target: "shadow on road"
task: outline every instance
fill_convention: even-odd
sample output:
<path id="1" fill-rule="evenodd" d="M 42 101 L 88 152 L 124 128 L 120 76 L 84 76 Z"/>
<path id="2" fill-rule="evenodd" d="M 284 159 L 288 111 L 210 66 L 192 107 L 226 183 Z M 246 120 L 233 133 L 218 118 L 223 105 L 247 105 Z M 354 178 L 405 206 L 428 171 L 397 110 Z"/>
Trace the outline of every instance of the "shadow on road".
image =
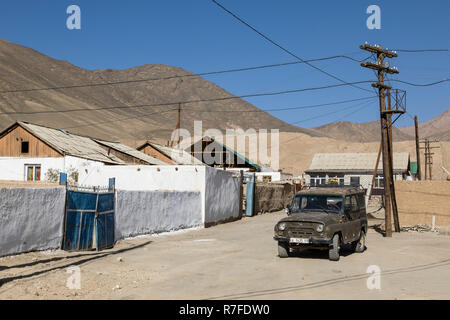
<path id="1" fill-rule="evenodd" d="M 66 268 L 70 266 L 75 266 L 99 259 L 109 256 L 114 255 L 141 248 L 153 242 L 152 241 L 148 241 L 141 244 L 126 248 L 116 250 L 112 249 L 106 251 L 87 254 L 80 254 L 72 256 L 55 257 L 50 259 L 36 261 L 34 262 L 8 267 L 0 267 L 0 271 L 6 269 L 26 267 L 37 265 L 37 264 L 54 262 L 65 259 L 71 260 L 68 263 L 61 266 L 52 267 L 48 269 L 38 271 L 26 274 L 23 274 L 6 278 L 0 279 L 0 287 L 9 282 L 16 280 L 29 278 L 47 273 L 55 270 L 62 269 Z M 80 257 L 84 257 L 86 258 L 75 261 L 72 260 Z"/>
<path id="2" fill-rule="evenodd" d="M 246 299 L 258 296 L 266 296 L 310 289 L 322 287 L 356 280 L 367 279 L 369 275 L 367 272 L 363 274 L 358 274 L 325 280 L 302 285 L 293 286 L 278 288 L 263 290 L 246 292 L 235 294 L 219 296 L 207 298 L 206 300 L 221 299 Z M 422 265 L 400 268 L 382 272 L 381 275 L 388 275 L 405 273 L 419 271 L 443 266 L 450 265 L 450 258 L 436 262 Z"/>

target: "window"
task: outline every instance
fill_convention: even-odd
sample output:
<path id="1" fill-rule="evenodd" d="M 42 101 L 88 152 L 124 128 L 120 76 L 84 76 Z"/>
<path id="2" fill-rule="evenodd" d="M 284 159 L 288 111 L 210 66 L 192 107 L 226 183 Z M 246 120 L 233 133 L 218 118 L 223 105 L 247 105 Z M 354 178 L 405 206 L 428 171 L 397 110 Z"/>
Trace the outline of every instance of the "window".
<path id="1" fill-rule="evenodd" d="M 338 196 L 314 195 L 304 195 L 302 196 L 296 196 L 293 201 L 291 208 L 291 212 L 313 211 L 326 212 L 331 212 L 340 213 L 342 209 L 342 197 Z"/>
<path id="2" fill-rule="evenodd" d="M 330 176 L 328 180 L 328 183 L 333 184 L 339 184 L 337 185 L 343 186 L 344 184 L 344 177 L 342 176 L 333 176 L 335 177 Z"/>
<path id="3" fill-rule="evenodd" d="M 28 181 L 40 181 L 41 179 L 41 165 L 25 165 L 25 180 Z"/>
<path id="4" fill-rule="evenodd" d="M 380 175 L 377 175 L 375 179 L 374 186 L 374 188 L 384 188 L 384 177 Z"/>
<path id="5" fill-rule="evenodd" d="M 359 186 L 360 184 L 360 177 L 356 176 L 358 177 L 350 177 L 350 185 L 355 186 Z"/>
<path id="6" fill-rule="evenodd" d="M 29 142 L 27 141 L 22 141 L 21 144 L 21 153 L 25 154 L 29 153 Z"/>
<path id="7" fill-rule="evenodd" d="M 310 185 L 313 186 L 322 185 L 326 183 L 326 177 L 315 176 L 310 178 Z"/>
<path id="8" fill-rule="evenodd" d="M 357 201 L 356 196 L 351 196 L 351 207 L 353 212 L 355 212 L 359 210 L 359 209 Z"/>
<path id="9" fill-rule="evenodd" d="M 345 209 L 350 208 L 351 208 L 351 200 L 350 196 L 346 196 L 345 199 L 345 204 L 344 202 Z"/>
<path id="10" fill-rule="evenodd" d="M 357 195 L 357 199 L 359 207 L 360 208 L 365 208 L 365 198 L 363 194 L 359 194 Z"/>

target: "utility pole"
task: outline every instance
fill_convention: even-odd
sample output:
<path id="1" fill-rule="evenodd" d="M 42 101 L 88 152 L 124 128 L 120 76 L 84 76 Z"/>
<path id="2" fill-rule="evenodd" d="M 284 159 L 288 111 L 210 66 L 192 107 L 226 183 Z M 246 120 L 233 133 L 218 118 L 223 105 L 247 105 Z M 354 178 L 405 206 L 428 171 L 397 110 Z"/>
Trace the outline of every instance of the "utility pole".
<path id="1" fill-rule="evenodd" d="M 176 130 L 180 129 L 181 125 L 181 103 L 179 103 L 178 106 L 178 118 L 177 123 L 175 129 Z M 177 144 L 179 144 L 180 140 L 180 136 L 178 131 L 177 135 L 178 137 Z M 173 147 L 174 143 L 173 139 L 170 143 L 170 147 Z"/>
<path id="2" fill-rule="evenodd" d="M 431 143 L 436 143 L 440 142 L 436 140 L 432 141 L 428 140 L 430 139 L 425 139 L 422 141 L 420 141 L 420 143 L 424 143 L 424 147 L 423 148 L 421 147 L 420 149 L 424 149 L 425 167 L 425 180 L 432 180 L 432 171 L 433 157 L 431 157 L 435 154 L 431 152 L 433 148 L 434 149 L 441 148 L 438 146 L 432 146 Z"/>
<path id="3" fill-rule="evenodd" d="M 420 182 L 421 178 L 421 174 L 420 157 L 420 148 L 419 137 L 418 124 L 418 120 L 417 116 L 414 117 L 415 129 L 415 135 L 416 149 L 417 167 L 417 178 Z"/>
<path id="4" fill-rule="evenodd" d="M 395 74 L 399 72 L 395 69 L 391 69 L 388 64 L 384 65 L 384 58 L 390 58 L 397 57 L 397 53 L 384 49 L 379 45 L 374 46 L 366 44 L 359 47 L 362 49 L 374 53 L 377 55 L 377 63 L 368 62 L 362 63 L 360 66 L 378 71 L 378 82 L 371 85 L 374 87 L 379 89 L 379 94 L 381 133 L 381 137 L 383 161 L 384 192 L 385 196 L 385 237 L 392 237 L 392 223 L 391 219 L 392 203 L 392 192 L 393 182 L 391 172 L 392 172 L 391 168 L 389 140 L 389 131 L 388 114 L 394 113 L 395 110 L 386 111 L 386 101 L 385 90 L 392 88 L 384 83 L 384 73 Z"/>
<path id="5" fill-rule="evenodd" d="M 374 185 L 377 174 L 380 158 L 382 150 L 382 145 L 380 142 L 380 145 L 377 157 L 374 171 L 372 179 L 371 186 L 368 198 L 368 200 L 370 200 L 372 196 Z"/>
<path id="6" fill-rule="evenodd" d="M 395 232 L 400 232 L 400 227 L 398 213 L 398 209 L 396 199 L 395 185 L 394 178 L 395 177 L 394 172 L 394 165 L 393 146 L 392 139 L 393 141 L 392 132 L 392 117 L 391 96 L 391 89 L 387 87 L 387 94 L 388 104 L 387 108 L 388 126 L 389 153 L 390 169 L 391 181 L 389 181 L 391 184 L 391 194 L 392 208 L 394 223 Z M 396 98 L 397 101 L 397 96 Z M 397 91 L 396 94 L 397 95 Z"/>

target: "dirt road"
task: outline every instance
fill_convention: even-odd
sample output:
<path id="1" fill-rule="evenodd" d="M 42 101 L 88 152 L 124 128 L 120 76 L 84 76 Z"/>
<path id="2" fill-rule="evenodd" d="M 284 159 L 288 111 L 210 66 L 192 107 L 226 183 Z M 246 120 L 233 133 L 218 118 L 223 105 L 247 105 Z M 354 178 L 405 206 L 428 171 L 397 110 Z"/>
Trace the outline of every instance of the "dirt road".
<path id="1" fill-rule="evenodd" d="M 335 299 L 450 299 L 450 237 L 431 233 L 407 233 L 397 234 L 391 239 L 384 238 L 373 230 L 368 233 L 368 250 L 362 254 L 345 254 L 338 263 L 329 261 L 325 252 L 305 253 L 293 258 L 281 259 L 277 257 L 276 244 L 272 238 L 274 225 L 284 214 L 280 212 L 255 217 L 206 229 L 184 231 L 179 233 L 138 238 L 119 242 L 114 249 L 101 252 L 67 253 L 60 251 L 32 253 L 0 259 L 0 299 Z M 73 265 L 79 266 L 81 273 L 81 290 L 71 290 L 66 287 L 67 279 L 71 276 L 66 269 Z M 368 268 L 375 264 L 381 271 L 379 289 L 367 289 Z"/>

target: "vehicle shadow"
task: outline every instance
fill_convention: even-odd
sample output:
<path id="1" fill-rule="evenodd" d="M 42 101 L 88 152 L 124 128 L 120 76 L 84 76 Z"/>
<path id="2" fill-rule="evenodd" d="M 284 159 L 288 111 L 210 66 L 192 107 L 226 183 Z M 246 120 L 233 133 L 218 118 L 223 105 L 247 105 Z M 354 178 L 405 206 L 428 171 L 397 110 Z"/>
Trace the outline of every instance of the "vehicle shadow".
<path id="1" fill-rule="evenodd" d="M 329 258 L 328 250 L 322 250 L 307 249 L 303 250 L 296 250 L 292 252 L 291 251 L 292 257 L 295 257 L 305 259 L 323 259 L 328 260 Z M 341 248 L 340 252 L 340 256 L 342 257 L 346 257 L 354 253 L 350 245 L 343 245 Z"/>
<path id="2" fill-rule="evenodd" d="M 29 263 L 7 267 L 0 267 L 0 271 L 6 269 L 26 267 L 37 265 L 37 264 L 54 262 L 65 259 L 68 260 L 68 264 L 61 265 L 38 271 L 0 279 L 0 287 L 9 282 L 16 280 L 29 278 L 47 273 L 55 270 L 68 268 L 66 267 L 81 265 L 88 262 L 103 258 L 109 256 L 114 255 L 141 248 L 153 242 L 152 241 L 148 241 L 131 247 L 116 250 L 112 249 L 107 250 L 88 254 L 81 254 L 70 256 L 57 257 L 49 259 L 41 260 Z M 75 258 L 85 257 L 86 258 L 74 261 Z"/>

